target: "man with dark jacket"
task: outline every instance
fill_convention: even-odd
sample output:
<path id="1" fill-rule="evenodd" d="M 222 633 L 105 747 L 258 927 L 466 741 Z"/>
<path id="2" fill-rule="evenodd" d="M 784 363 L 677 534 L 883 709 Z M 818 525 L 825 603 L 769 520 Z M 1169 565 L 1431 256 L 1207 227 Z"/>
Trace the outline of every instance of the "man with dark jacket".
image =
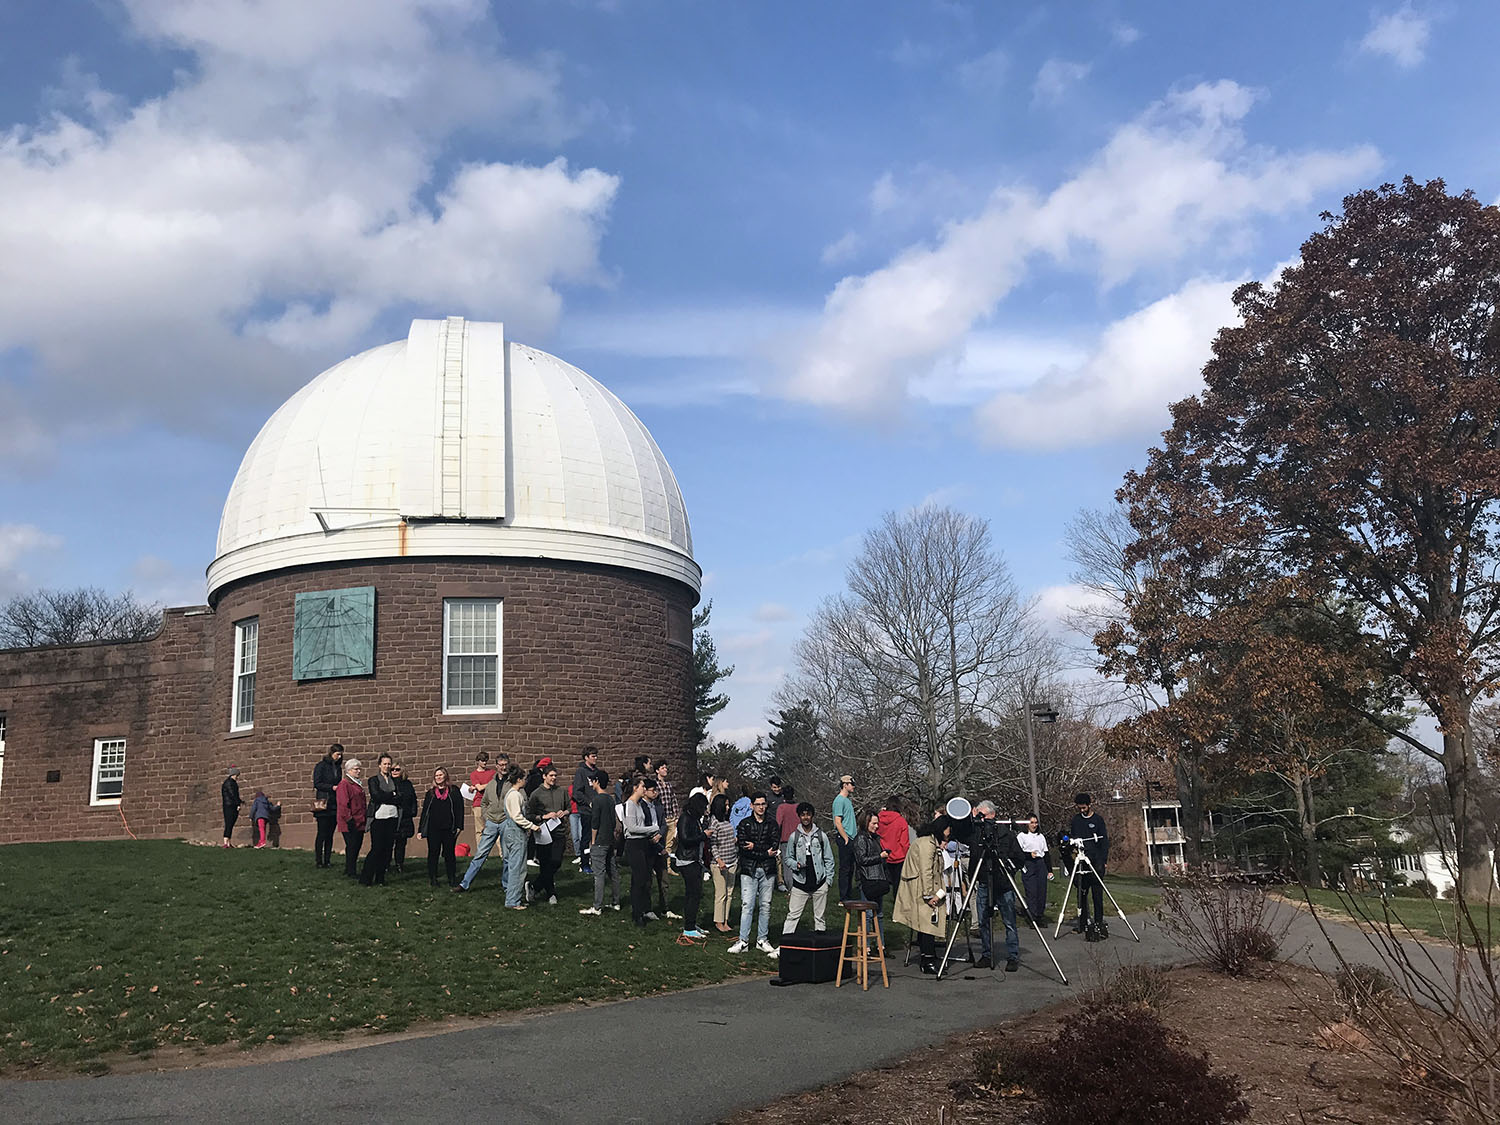
<path id="1" fill-rule="evenodd" d="M 759 905 L 757 950 L 774 957 L 778 955 L 768 938 L 771 898 L 780 846 L 779 826 L 766 815 L 768 801 L 765 793 L 758 791 L 750 795 L 751 813 L 739 823 L 737 830 L 739 873 L 742 907 L 739 940 L 728 949 L 731 954 L 744 953 L 748 948 L 752 920 Z"/>
<path id="2" fill-rule="evenodd" d="M 240 771 L 237 767 L 230 767 L 221 788 L 221 797 L 223 816 L 223 848 L 231 848 L 230 836 L 238 816 L 239 809 L 243 803 L 238 786 L 237 777 Z"/>
<path id="3" fill-rule="evenodd" d="M 1020 950 L 1015 897 L 1009 874 L 1017 871 L 1025 858 L 1010 825 L 997 823 L 995 805 L 984 799 L 976 808 L 975 830 L 970 847 L 969 878 L 973 878 L 981 857 L 985 860 L 981 879 L 975 889 L 974 906 L 980 929 L 981 956 L 975 968 L 992 968 L 992 903 L 999 906 L 1005 931 L 1007 959 L 1006 972 L 1018 971 Z"/>
<path id="4" fill-rule="evenodd" d="M 591 822 L 592 801 L 596 794 L 592 782 L 599 772 L 597 768 L 598 754 L 597 748 L 591 745 L 584 747 L 580 763 L 575 771 L 572 786 L 572 801 L 574 808 L 570 815 L 571 836 L 576 859 L 580 862 L 582 875 L 592 875 L 590 843 L 592 833 Z"/>
<path id="5" fill-rule="evenodd" d="M 1088 933 L 1091 925 L 1087 899 L 1092 896 L 1094 922 L 1104 922 L 1101 879 L 1106 872 L 1109 850 L 1108 832 L 1103 818 L 1092 810 L 1091 796 L 1085 791 L 1075 795 L 1076 812 L 1071 822 L 1068 835 L 1071 840 L 1082 841 L 1082 850 L 1095 871 L 1083 866 L 1075 877 L 1078 894 L 1078 916 L 1073 928 L 1076 933 Z"/>
<path id="6" fill-rule="evenodd" d="M 312 777 L 315 792 L 314 815 L 317 826 L 315 841 L 315 864 L 318 869 L 330 867 L 332 842 L 337 814 L 336 805 L 336 789 L 343 776 L 342 761 L 344 750 L 342 744 L 334 743 L 315 766 Z"/>

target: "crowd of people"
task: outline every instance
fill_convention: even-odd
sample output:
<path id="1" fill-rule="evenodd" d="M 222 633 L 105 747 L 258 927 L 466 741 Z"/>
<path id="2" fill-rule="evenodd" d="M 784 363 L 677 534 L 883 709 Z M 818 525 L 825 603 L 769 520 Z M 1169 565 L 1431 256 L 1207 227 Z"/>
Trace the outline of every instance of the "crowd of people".
<path id="1" fill-rule="evenodd" d="M 641 755 L 619 780 L 598 766 L 598 749 L 586 745 L 567 785 L 552 757 L 541 757 L 530 769 L 480 750 L 466 780 L 439 766 L 421 799 L 401 763 L 381 752 L 367 781 L 363 763 L 334 743 L 313 769 L 316 867 L 331 867 L 334 833 L 342 834 L 344 874 L 367 886 L 385 886 L 390 871 L 404 872 L 408 840 L 426 842 L 428 882 L 437 888 L 440 871 L 455 894 L 469 892 L 493 856 L 507 909 L 524 910 L 535 904 L 558 905 L 557 877 L 570 843 L 574 862 L 593 883 L 592 901 L 577 911 L 589 917 L 622 910 L 620 865 L 630 871 L 629 910 L 634 925 L 680 921 L 685 940 L 708 939 L 708 926 L 733 940 L 728 952 L 778 954 L 769 933 L 773 895 L 788 896 L 783 933 L 793 933 L 810 910 L 814 930 L 826 930 L 828 897 L 836 886 L 839 902 L 869 901 L 884 945 L 884 901 L 892 899 L 891 919 L 913 933 L 922 972 L 937 973 L 937 946 L 967 900 L 980 934 L 979 968 L 995 965 L 991 919 L 998 912 L 1004 928 L 1006 970 L 1016 970 L 1021 954 L 1017 917 L 1045 923 L 1049 881 L 1055 877 L 1051 847 L 1036 818 L 999 820 L 994 802 L 981 800 L 968 817 L 941 814 L 914 828 L 900 796 L 859 808 L 853 775 L 843 775 L 829 811 L 831 834 L 818 824 L 818 809 L 774 776 L 763 791 L 746 787 L 731 801 L 728 782 L 705 773 L 682 800 L 667 762 Z M 1104 936 L 1100 880 L 1108 863 L 1108 831 L 1087 793 L 1079 793 L 1076 814 L 1063 838 L 1090 861 L 1074 873 L 1079 892 L 1075 931 L 1094 937 Z M 242 805 L 236 768 L 223 781 L 225 848 Z M 259 848 L 281 808 L 257 789 L 252 810 Z M 682 880 L 682 914 L 669 909 L 668 885 L 673 877 Z M 460 877 L 457 860 L 469 859 Z"/>

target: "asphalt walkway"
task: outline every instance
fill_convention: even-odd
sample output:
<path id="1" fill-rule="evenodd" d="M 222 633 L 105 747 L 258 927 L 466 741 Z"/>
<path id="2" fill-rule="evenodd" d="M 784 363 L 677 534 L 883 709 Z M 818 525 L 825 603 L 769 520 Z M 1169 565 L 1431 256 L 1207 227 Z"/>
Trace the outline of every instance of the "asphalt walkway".
<path id="1" fill-rule="evenodd" d="M 250 1119 L 268 1122 L 455 1122 L 478 1117 L 511 1122 L 707 1122 L 889 1062 L 950 1036 L 1038 1010 L 1109 975 L 1120 963 L 1175 963 L 1183 954 L 1147 918 L 1131 918 L 1144 939 L 1136 944 L 1117 920 L 1109 942 L 1090 944 L 1066 931 L 1053 948 L 1073 986 L 1061 984 L 1034 934 L 1023 932 L 1023 968 L 1014 974 L 953 969 L 939 982 L 891 959 L 891 988 L 822 985 L 779 988 L 758 980 L 538 1015 L 498 1018 L 482 1027 L 360 1046 L 307 1058 L 236 1066 L 88 1078 L 0 1083 L 0 1122 L 207 1122 Z M 1309 915 L 1295 917 L 1283 950 L 1300 960 L 1333 964 Z M 1355 960 L 1369 960 L 1366 943 L 1351 927 L 1331 927 L 1338 942 Z M 955 1057 L 955 1077 L 969 1064 Z"/>

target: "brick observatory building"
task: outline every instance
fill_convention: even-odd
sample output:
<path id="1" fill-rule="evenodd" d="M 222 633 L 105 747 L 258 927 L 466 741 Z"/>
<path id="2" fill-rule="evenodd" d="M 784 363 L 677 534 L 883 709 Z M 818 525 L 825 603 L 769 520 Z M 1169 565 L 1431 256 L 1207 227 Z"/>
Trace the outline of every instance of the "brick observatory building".
<path id="1" fill-rule="evenodd" d="M 219 786 L 229 766 L 238 766 L 245 799 L 259 787 L 282 803 L 285 842 L 311 844 L 312 767 L 331 742 L 340 741 L 372 771 L 379 751 L 393 751 L 422 792 L 438 764 L 466 773 L 478 749 L 505 750 L 524 765 L 551 754 L 569 777 L 584 743 L 596 743 L 611 774 L 640 754 L 666 755 L 684 780 L 694 768 L 691 616 L 701 587 L 685 508 L 673 473 L 648 431 L 620 400 L 583 372 L 546 353 L 506 340 L 501 323 L 415 320 L 407 338 L 353 356 L 309 382 L 268 420 L 242 461 L 224 508 L 204 606 L 166 611 L 161 631 L 149 641 L 0 651 L 0 843 L 138 835 L 213 840 L 221 834 Z"/>

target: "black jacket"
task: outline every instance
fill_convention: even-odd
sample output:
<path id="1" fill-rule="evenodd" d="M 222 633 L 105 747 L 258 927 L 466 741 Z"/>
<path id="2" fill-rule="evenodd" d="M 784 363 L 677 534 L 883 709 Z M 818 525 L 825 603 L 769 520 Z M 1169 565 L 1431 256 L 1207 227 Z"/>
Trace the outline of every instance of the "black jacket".
<path id="1" fill-rule="evenodd" d="M 316 796 L 327 800 L 327 814 L 336 815 L 336 788 L 343 775 L 341 763 L 325 756 L 315 765 L 312 776 L 312 781 Z"/>
<path id="2" fill-rule="evenodd" d="M 395 805 L 400 811 L 399 791 L 396 787 L 394 779 L 388 779 L 391 784 L 391 791 L 388 796 L 385 789 L 379 782 L 382 775 L 377 773 L 370 778 L 366 786 L 368 798 L 367 811 L 367 820 L 372 823 L 376 818 L 376 812 L 383 805 Z"/>
<path id="3" fill-rule="evenodd" d="M 423 800 L 418 831 L 425 837 L 432 836 L 440 840 L 457 835 L 463 829 L 465 804 L 458 786 L 449 785 L 446 799 L 437 798 L 435 788 L 428 788 Z"/>
<path id="4" fill-rule="evenodd" d="M 890 877 L 885 861 L 882 857 L 882 848 L 879 838 L 866 832 L 860 832 L 853 840 L 855 870 L 861 884 L 884 884 L 889 886 Z"/>
<path id="5" fill-rule="evenodd" d="M 679 817 L 675 842 L 675 853 L 679 863 L 701 863 L 703 859 L 703 848 L 706 838 L 702 820 L 685 809 Z"/>
<path id="6" fill-rule="evenodd" d="M 393 779 L 396 791 L 396 802 L 401 812 L 398 821 L 399 831 L 404 835 L 410 835 L 415 827 L 415 822 L 418 812 L 418 802 L 414 786 L 409 779 L 402 777 Z"/>
<path id="7" fill-rule="evenodd" d="M 969 875 L 972 876 L 981 854 L 987 853 L 989 857 L 986 867 L 986 874 L 992 887 L 1000 891 L 1011 889 L 1005 873 L 1018 871 L 1027 857 L 1020 847 L 1015 833 L 1010 825 L 987 820 L 976 822 L 973 836 L 970 843 Z"/>
<path id="8" fill-rule="evenodd" d="M 236 779 L 232 777 L 226 777 L 221 787 L 221 795 L 223 810 L 227 813 L 236 812 L 243 803 L 241 799 L 238 785 Z"/>
<path id="9" fill-rule="evenodd" d="M 1085 844 L 1083 849 L 1088 858 L 1102 875 L 1108 861 L 1109 851 L 1109 842 L 1107 828 L 1102 817 L 1096 812 L 1087 817 L 1080 813 L 1075 814 L 1070 825 L 1068 835 L 1075 839 L 1084 839 L 1095 836 L 1101 837 Z"/>
<path id="10" fill-rule="evenodd" d="M 737 831 L 737 837 L 740 875 L 753 874 L 758 868 L 774 875 L 776 867 L 775 859 L 770 852 L 779 848 L 780 832 L 778 825 L 768 817 L 758 823 L 753 814 L 740 822 Z M 751 849 L 744 848 L 747 841 L 751 844 Z"/>

